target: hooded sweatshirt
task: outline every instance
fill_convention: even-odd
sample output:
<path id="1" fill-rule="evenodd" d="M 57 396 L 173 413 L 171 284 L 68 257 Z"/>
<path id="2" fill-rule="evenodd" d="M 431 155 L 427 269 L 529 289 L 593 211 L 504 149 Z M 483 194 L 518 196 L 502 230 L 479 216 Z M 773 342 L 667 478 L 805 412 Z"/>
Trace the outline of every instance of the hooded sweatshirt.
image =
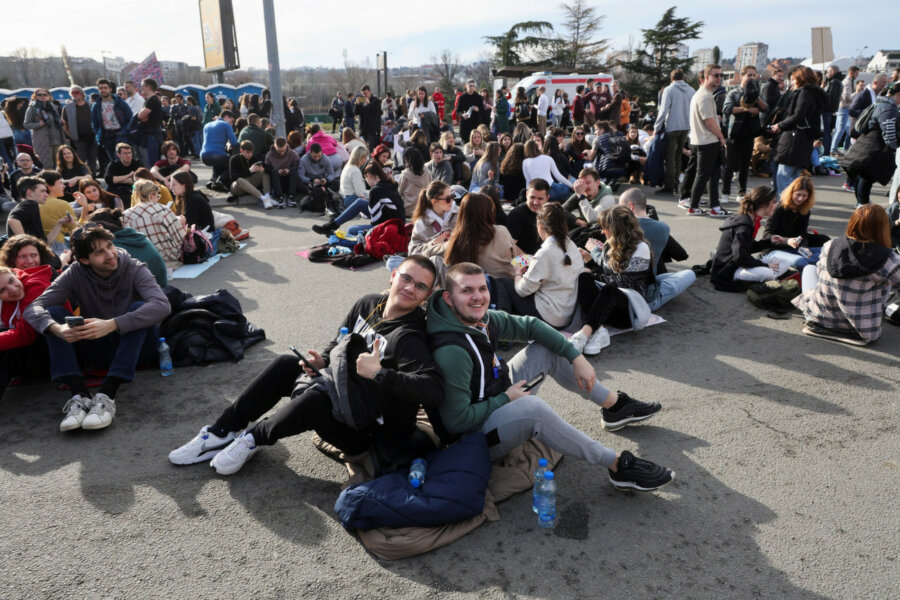
<path id="1" fill-rule="evenodd" d="M 167 285 L 167 269 L 164 261 L 159 252 L 146 235 L 131 228 L 125 227 L 115 232 L 113 242 L 116 247 L 124 249 L 131 257 L 144 263 L 153 275 L 157 283 L 161 286 Z"/>
<path id="2" fill-rule="evenodd" d="M 91 267 L 80 262 L 75 262 L 62 274 L 25 310 L 25 318 L 35 330 L 42 333 L 55 322 L 48 309 L 54 306 L 62 305 L 69 300 L 77 301 L 83 317 L 115 320 L 121 335 L 158 324 L 172 311 L 169 302 L 147 267 L 137 259 L 131 258 L 125 250 L 118 249 L 118 267 L 110 277 L 105 279 L 96 274 Z M 143 305 L 131 311 L 127 308 L 136 301 L 144 301 Z"/>
<path id="3" fill-rule="evenodd" d="M 11 273 L 22 283 L 24 290 L 24 296 L 19 302 L 0 302 L 0 325 L 4 329 L 0 334 L 0 351 L 4 351 L 27 346 L 33 343 L 37 336 L 37 332 L 23 319 L 23 314 L 27 307 L 47 289 L 51 282 L 52 268 L 48 265 L 41 265 L 22 270 L 13 268 Z"/>
<path id="4" fill-rule="evenodd" d="M 732 291 L 734 287 L 733 277 L 738 268 L 749 269 L 768 265 L 753 257 L 752 253 L 760 251 L 771 246 L 771 242 L 764 240 L 759 242 L 754 240 L 756 225 L 751 215 L 734 214 L 726 218 L 719 228 L 722 232 L 711 268 L 711 280 L 716 289 Z"/>
<path id="5" fill-rule="evenodd" d="M 443 298 L 443 290 L 438 290 L 430 298 L 427 311 L 427 326 L 428 339 L 434 358 L 444 375 L 444 399 L 439 411 L 443 428 L 450 434 L 455 436 L 480 429 L 492 412 L 510 401 L 505 391 L 511 384 L 506 368 L 495 355 L 498 341 L 526 343 L 531 339 L 571 362 L 579 356 L 579 352 L 563 335 L 541 320 L 533 317 L 514 316 L 501 311 L 488 310 L 482 326 L 474 327 L 463 324 Z M 478 347 L 480 359 L 473 360 L 472 344 Z M 483 395 L 473 391 L 484 391 Z"/>
<path id="6" fill-rule="evenodd" d="M 696 90 L 682 80 L 677 80 L 665 88 L 662 95 L 659 111 L 654 130 L 658 133 L 664 130 L 668 132 L 685 131 L 690 130 L 690 102 Z"/>

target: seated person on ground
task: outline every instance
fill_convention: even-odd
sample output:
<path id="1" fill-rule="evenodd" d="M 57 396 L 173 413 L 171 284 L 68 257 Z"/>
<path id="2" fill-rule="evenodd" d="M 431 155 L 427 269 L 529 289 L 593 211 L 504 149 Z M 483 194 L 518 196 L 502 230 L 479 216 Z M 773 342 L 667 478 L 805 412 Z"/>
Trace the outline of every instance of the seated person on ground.
<path id="1" fill-rule="evenodd" d="M 364 145 L 355 147 L 352 151 L 348 162 L 344 167 L 340 176 L 340 180 L 339 193 L 342 199 L 344 208 L 349 207 L 352 203 L 358 199 L 368 199 L 369 190 L 366 187 L 365 181 L 363 177 L 362 170 L 368 158 L 368 152 Z"/>
<path id="2" fill-rule="evenodd" d="M 270 197 L 270 176 L 266 171 L 263 163 L 252 160 L 255 152 L 252 142 L 246 139 L 240 143 L 240 152 L 229 159 L 229 175 L 231 182 L 231 194 L 237 198 L 244 195 L 248 195 L 261 202 L 264 208 L 268 210 L 280 205 Z"/>
<path id="3" fill-rule="evenodd" d="M 172 178 L 171 184 L 175 197 L 172 209 L 186 227 L 196 226 L 198 230 L 212 233 L 215 229 L 215 225 L 213 213 L 206 195 L 199 191 L 194 189 L 194 182 L 189 173 L 183 172 L 175 174 Z"/>
<path id="4" fill-rule="evenodd" d="M 106 428 L 117 412 L 115 399 L 120 385 L 133 380 L 136 365 L 156 360 L 157 326 L 171 311 L 168 300 L 146 266 L 112 244 L 113 234 L 98 225 L 89 223 L 72 234 L 73 264 L 55 280 L 51 286 L 25 310 L 24 317 L 33 328 L 46 336 L 49 349 L 52 381 L 65 384 L 71 397 L 64 409 L 66 416 L 60 425 L 60 431 Z M 92 396 L 88 391 L 80 365 L 86 362 L 108 370 L 98 391 Z M 68 302 L 78 305 L 84 325 L 66 324 L 66 318 L 72 314 L 64 305 Z"/>
<path id="5" fill-rule="evenodd" d="M 9 237 L 0 249 L 0 265 L 13 269 L 23 270 L 43 265 L 48 265 L 54 268 L 54 278 L 57 270 L 60 266 L 60 259 L 53 253 L 44 240 L 27 234 L 21 234 Z"/>
<path id="6" fill-rule="evenodd" d="M 524 253 L 533 254 L 537 252 L 543 242 L 538 235 L 536 226 L 537 214 L 550 197 L 550 185 L 542 179 L 534 179 L 528 185 L 526 192 L 526 202 L 519 205 L 507 214 L 507 221 L 506 226 L 518 246 Z"/>
<path id="7" fill-rule="evenodd" d="M 11 237 L 20 234 L 28 234 L 43 240 L 54 240 L 67 221 L 67 217 L 61 217 L 47 236 L 45 237 L 40 211 L 40 207 L 46 202 L 48 195 L 48 187 L 45 181 L 38 177 L 24 177 L 19 180 L 17 186 L 19 194 L 22 199 L 8 215 L 6 226 L 6 234 Z"/>
<path id="8" fill-rule="evenodd" d="M 891 250 L 890 221 L 886 212 L 880 205 L 868 204 L 854 211 L 851 216 L 844 236 L 826 242 L 822 249 L 821 257 L 817 264 L 805 266 L 802 276 L 802 294 L 792 301 L 803 313 L 806 323 L 803 333 L 815 337 L 822 337 L 862 346 L 880 338 L 885 305 L 892 289 L 900 285 L 900 256 Z"/>
<path id="9" fill-rule="evenodd" d="M 434 181 L 442 181 L 448 185 L 452 185 L 456 181 L 450 160 L 445 160 L 444 155 L 444 151 L 439 142 L 433 142 L 430 147 L 430 152 L 431 160 L 425 164 L 425 168 Z"/>
<path id="10" fill-rule="evenodd" d="M 793 267 L 802 270 L 804 266 L 818 262 L 823 236 L 809 232 L 810 212 L 815 203 L 813 180 L 808 177 L 798 177 L 782 192 L 780 201 L 766 222 L 762 239 L 769 239 L 774 246 L 772 250 L 762 257 L 763 262 L 776 262 L 783 268 Z"/>
<path id="11" fill-rule="evenodd" d="M 136 180 L 135 172 L 143 166 L 135 156 L 131 145 L 121 142 L 116 145 L 116 153 L 118 160 L 111 162 L 107 167 L 104 179 L 107 185 L 108 192 L 119 197 L 124 202 L 130 202 L 132 187 Z"/>
<path id="12" fill-rule="evenodd" d="M 54 253 L 59 255 L 68 250 L 68 246 L 65 240 L 65 235 L 70 234 L 77 227 L 76 222 L 77 218 L 69 202 L 61 199 L 64 187 L 62 176 L 58 171 L 43 170 L 40 175 L 48 187 L 48 196 L 45 203 L 40 206 L 40 214 L 44 232 L 51 249 Z M 51 237 L 57 223 L 62 223 L 55 236 Z"/>
<path id="13" fill-rule="evenodd" d="M 313 194 L 314 187 L 324 191 L 338 192 L 340 183 L 339 174 L 334 171 L 331 163 L 324 155 L 321 148 L 318 144 L 314 143 L 308 146 L 308 152 L 301 157 L 299 165 L 299 187 L 302 194 L 307 195 Z"/>
<path id="14" fill-rule="evenodd" d="M 596 169 L 589 167 L 581 170 L 577 179 L 573 185 L 573 194 L 562 204 L 565 211 L 572 214 L 581 221 L 578 225 L 596 223 L 600 213 L 616 204 L 616 199 L 612 192 L 611 188 L 602 182 Z"/>
<path id="15" fill-rule="evenodd" d="M 182 466 L 212 460 L 211 465 L 221 475 L 234 474 L 262 446 L 272 445 L 280 439 L 313 430 L 325 441 L 341 450 L 347 456 L 359 455 L 381 440 L 402 443 L 415 433 L 417 415 L 420 405 L 433 412 L 443 401 L 443 383 L 424 338 L 425 313 L 421 305 L 431 292 L 435 277 L 434 265 L 424 257 L 414 255 L 407 258 L 392 272 L 390 289 L 386 295 L 366 295 L 356 302 L 336 331 L 343 327 L 365 339 L 366 351 L 358 355 L 350 394 L 359 394 L 382 409 L 381 420 L 358 430 L 336 419 L 333 409 L 332 385 L 326 385 L 334 376 L 330 370 L 333 351 L 338 344 L 337 335 L 320 354 L 311 349 L 305 353 L 311 366 L 325 376 L 317 376 L 290 354 L 280 355 L 254 379 L 212 425 L 204 426 L 195 438 L 169 454 L 169 461 Z M 288 395 L 292 399 L 268 417 L 251 425 Z"/>
<path id="16" fill-rule="evenodd" d="M 191 170 L 191 162 L 186 158 L 180 156 L 178 146 L 174 141 L 168 140 L 161 145 L 161 150 L 162 158 L 153 165 L 150 171 L 155 180 L 168 187 L 171 187 L 171 178 L 175 173 L 182 172 L 186 172 L 190 174 L 196 185 L 198 177 Z"/>
<path id="17" fill-rule="evenodd" d="M 159 252 L 146 235 L 129 227 L 125 227 L 122 220 L 123 209 L 118 209 L 99 208 L 91 214 L 90 221 L 101 225 L 114 235 L 113 244 L 118 248 L 125 250 L 129 255 L 145 264 L 161 287 L 168 284 L 168 272 L 165 262 Z"/>
<path id="18" fill-rule="evenodd" d="M 323 225 L 313 225 L 312 229 L 317 233 L 329 236 L 345 223 L 358 216 L 369 217 L 370 223 L 362 225 L 355 225 L 348 228 L 348 233 L 355 235 L 368 230 L 390 219 L 399 219 L 405 222 L 405 214 L 402 201 L 395 183 L 386 175 L 382 167 L 375 164 L 369 164 L 364 171 L 364 178 L 370 189 L 368 200 L 360 198 L 350 205 L 336 218 Z"/>
<path id="19" fill-rule="evenodd" d="M 479 193 L 467 193 L 460 204 L 456 225 L 451 233 L 443 258 L 447 266 L 465 262 L 477 264 L 491 277 L 514 277 L 516 270 L 511 260 L 521 253 L 506 226 L 495 224 L 495 211 L 493 203 L 487 195 Z"/>
<path id="20" fill-rule="evenodd" d="M 672 481 L 675 472 L 639 458 L 627 451 L 619 453 L 590 438 L 564 420 L 544 401 L 536 395 L 538 389 L 523 391 L 525 382 L 544 372 L 566 389 L 578 393 L 601 407 L 601 425 L 610 432 L 649 418 L 661 409 L 660 403 L 641 403 L 622 392 L 613 393 L 597 382 L 594 368 L 561 334 L 539 319 L 510 315 L 501 311 L 488 310 L 489 292 L 483 270 L 473 263 L 461 263 L 449 268 L 446 277 L 447 289 L 434 293 L 428 303 L 426 327 L 434 358 L 444 376 L 445 394 L 437 415 L 430 417 L 443 441 L 449 443 L 467 432 L 480 431 L 487 436 L 491 458 L 496 460 L 533 437 L 562 453 L 608 467 L 610 482 L 618 489 L 654 490 Z M 500 360 L 496 353 L 499 342 L 525 343 L 534 340 L 507 362 Z"/>
<path id="21" fill-rule="evenodd" d="M 272 193 L 278 203 L 292 207 L 297 205 L 294 198 L 297 192 L 299 183 L 299 167 L 300 159 L 296 152 L 289 147 L 285 138 L 276 137 L 272 147 L 268 152 L 265 158 L 265 164 L 270 173 L 270 178 Z"/>
<path id="22" fill-rule="evenodd" d="M 148 169 L 141 167 L 135 173 L 135 183 L 144 180 L 156 183 L 160 193 L 159 203 L 171 207 L 174 200 L 170 189 L 167 185 L 156 180 Z M 140 195 L 135 191 L 133 185 L 131 196 L 131 207 L 138 205 L 141 201 Z"/>
<path id="23" fill-rule="evenodd" d="M 752 254 L 771 247 L 771 242 L 767 240 L 755 241 L 755 237 L 762 219 L 770 216 L 775 209 L 777 197 L 774 190 L 767 186 L 760 186 L 753 189 L 742 199 L 738 213 L 728 216 L 719 228 L 722 231 L 711 267 L 711 281 L 716 288 L 725 291 L 743 291 L 745 287 L 738 282 L 757 282 L 774 280 L 779 266 L 775 261 L 767 263 L 753 257 Z"/>
<path id="24" fill-rule="evenodd" d="M 252 158 L 252 163 L 263 162 L 266 155 L 274 142 L 273 136 L 260 127 L 260 116 L 251 113 L 248 117 L 248 124 L 242 129 L 238 138 L 239 143 L 245 140 L 249 140 L 253 144 L 254 152 Z"/>
<path id="25" fill-rule="evenodd" d="M 74 192 L 77 188 L 78 181 L 83 177 L 91 175 L 91 171 L 76 153 L 73 148 L 67 145 L 60 145 L 56 154 L 56 161 L 57 169 L 60 173 L 64 182 L 64 193 L 62 197 L 66 201 L 70 202 L 74 200 Z"/>
<path id="26" fill-rule="evenodd" d="M 405 216 L 408 218 L 412 217 L 417 205 L 420 192 L 424 190 L 432 180 L 432 176 L 425 168 L 424 157 L 417 148 L 408 148 L 404 155 L 404 162 L 406 167 L 401 173 L 398 179 L 398 190 L 404 203 Z"/>
<path id="27" fill-rule="evenodd" d="M 87 221 L 91 213 L 98 208 L 104 207 L 112 209 L 117 208 L 124 208 L 122 199 L 102 189 L 97 181 L 89 178 L 83 178 L 79 183 L 79 191 L 75 193 L 75 198 L 76 202 L 73 208 L 76 214 L 79 215 L 79 222 L 83 223 Z"/>
<path id="28" fill-rule="evenodd" d="M 414 224 L 408 251 L 409 254 L 420 254 L 427 257 L 442 256 L 445 251 L 452 232 L 456 224 L 459 207 L 452 199 L 449 186 L 441 181 L 432 181 L 419 194 L 418 201 L 412 216 Z"/>
<path id="29" fill-rule="evenodd" d="M 18 182 L 21 178 L 26 177 L 37 176 L 40 170 L 35 164 L 31 155 L 25 152 L 20 152 L 15 159 L 15 168 L 11 170 L 9 176 L 10 192 L 14 200 L 18 201 L 22 199 L 18 191 Z"/>
<path id="30" fill-rule="evenodd" d="M 126 210 L 123 215 L 123 221 L 126 226 L 134 229 L 146 235 L 166 261 L 174 263 L 180 262 L 182 246 L 186 232 L 184 226 L 177 216 L 167 207 L 159 203 L 159 190 L 156 183 L 149 181 L 140 181 L 135 185 L 135 190 L 141 199 L 141 203 Z"/>

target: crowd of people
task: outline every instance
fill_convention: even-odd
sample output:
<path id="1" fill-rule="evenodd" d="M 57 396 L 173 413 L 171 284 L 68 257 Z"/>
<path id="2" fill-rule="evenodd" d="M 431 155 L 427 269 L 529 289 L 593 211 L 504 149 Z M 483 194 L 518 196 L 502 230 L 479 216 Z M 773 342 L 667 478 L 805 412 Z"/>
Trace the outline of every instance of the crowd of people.
<path id="1" fill-rule="evenodd" d="M 716 289 L 734 291 L 796 271 L 803 289 L 796 301 L 808 334 L 863 346 L 879 338 L 884 301 L 900 283 L 900 257 L 893 249 L 900 226 L 895 164 L 900 83 L 879 75 L 841 110 L 848 84 L 833 67 L 821 82 L 809 67 L 794 67 L 786 83 L 778 72 L 762 87 L 752 66 L 741 70 L 739 84 L 726 93 L 719 64 L 704 69 L 696 92 L 676 69 L 658 104 L 658 113 L 642 120 L 638 104 L 614 83 L 579 86 L 572 100 L 559 90 L 478 92 L 471 80 L 450 105 L 439 90 L 409 89 L 404 97 L 378 99 L 369 87 L 333 99 L 331 135 L 318 124 L 306 125 L 296 101 L 285 103 L 288 136 L 274 132 L 268 91 L 233 102 L 177 97 L 166 107 L 152 78 L 115 93 L 109 81 L 98 80 L 99 97 L 90 103 L 77 85 L 70 90 L 72 100 L 58 111 L 44 88 L 36 91 L 23 123 L 33 136 L 10 161 L 7 238 L 2 248 L 0 387 L 22 376 L 48 376 L 67 390 L 61 430 L 106 428 L 115 416 L 117 391 L 156 350 L 156 328 L 171 309 L 164 293 L 168 266 L 179 263 L 188 229 L 223 235 L 191 164 L 191 156 L 213 169 L 206 187 L 227 193 L 228 201 L 253 200 L 267 209 L 293 207 L 327 217 L 311 229 L 335 242 L 364 240 L 389 223 L 408 224 L 409 242 L 389 255 L 389 292 L 361 296 L 325 348 L 299 363 L 292 355 L 280 356 L 264 369 L 217 419 L 168 456 L 175 465 L 210 461 L 219 474 L 234 474 L 259 448 L 310 429 L 351 458 L 370 448 L 417 448 L 416 415 L 423 408 L 443 445 L 477 430 L 486 435 L 494 459 L 533 437 L 561 452 L 605 467 L 616 489 L 656 490 L 674 479 L 672 470 L 598 443 L 561 418 L 526 382 L 542 373 L 600 406 L 604 429 L 615 430 L 650 418 L 663 407 L 604 387 L 588 360 L 611 344 L 610 328 L 641 330 L 654 312 L 695 283 L 695 270 L 667 267 L 688 257 L 647 199 L 646 185 L 654 182 L 692 216 L 722 217 L 720 239 L 709 268 Z M 812 230 L 817 158 L 840 153 L 858 202 L 843 236 L 831 240 Z M 891 214 L 870 200 L 871 186 L 893 179 Z M 90 393 L 82 370 L 86 364 L 107 368 L 98 391 Z M 506 361 L 497 356 L 501 345 L 534 341 Z M 749 172 L 769 174 L 775 185 L 748 189 Z M 738 181 L 737 210 L 726 209 L 735 173 Z M 258 420 L 285 396 L 292 399 L 266 419 Z M 344 400 L 355 407 L 351 415 L 338 409 Z M 830 102 L 840 83 L 840 104 Z"/>

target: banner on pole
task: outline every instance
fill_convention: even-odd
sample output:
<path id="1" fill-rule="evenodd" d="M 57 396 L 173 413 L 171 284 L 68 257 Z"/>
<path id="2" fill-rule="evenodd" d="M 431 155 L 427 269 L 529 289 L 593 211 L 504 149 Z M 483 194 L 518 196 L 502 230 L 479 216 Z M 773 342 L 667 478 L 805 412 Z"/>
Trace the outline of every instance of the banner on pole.
<path id="1" fill-rule="evenodd" d="M 142 79 L 148 78 L 152 78 L 160 85 L 164 83 L 163 75 L 154 50 L 148 57 L 132 70 L 128 79 L 137 85 L 139 85 Z"/>

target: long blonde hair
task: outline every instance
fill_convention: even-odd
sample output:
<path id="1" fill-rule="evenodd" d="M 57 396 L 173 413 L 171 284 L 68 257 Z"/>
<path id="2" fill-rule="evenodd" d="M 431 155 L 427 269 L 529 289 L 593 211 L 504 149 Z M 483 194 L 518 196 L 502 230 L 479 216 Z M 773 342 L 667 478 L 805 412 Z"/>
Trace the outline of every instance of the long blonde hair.
<path id="1" fill-rule="evenodd" d="M 604 249 L 608 263 L 617 274 L 625 271 L 639 243 L 644 241 L 644 235 L 637 219 L 628 207 L 617 205 L 602 212 L 598 219 L 599 225 L 609 234 Z"/>
<path id="2" fill-rule="evenodd" d="M 361 168 L 366 161 L 368 157 L 368 152 L 366 147 L 362 146 L 357 146 L 351 153 L 349 157 L 349 164 Z"/>
<path id="3" fill-rule="evenodd" d="M 154 192 L 159 193 L 159 188 L 155 182 L 147 180 L 139 180 L 134 183 L 134 190 L 137 194 L 142 202 L 149 202 L 150 195 Z"/>

